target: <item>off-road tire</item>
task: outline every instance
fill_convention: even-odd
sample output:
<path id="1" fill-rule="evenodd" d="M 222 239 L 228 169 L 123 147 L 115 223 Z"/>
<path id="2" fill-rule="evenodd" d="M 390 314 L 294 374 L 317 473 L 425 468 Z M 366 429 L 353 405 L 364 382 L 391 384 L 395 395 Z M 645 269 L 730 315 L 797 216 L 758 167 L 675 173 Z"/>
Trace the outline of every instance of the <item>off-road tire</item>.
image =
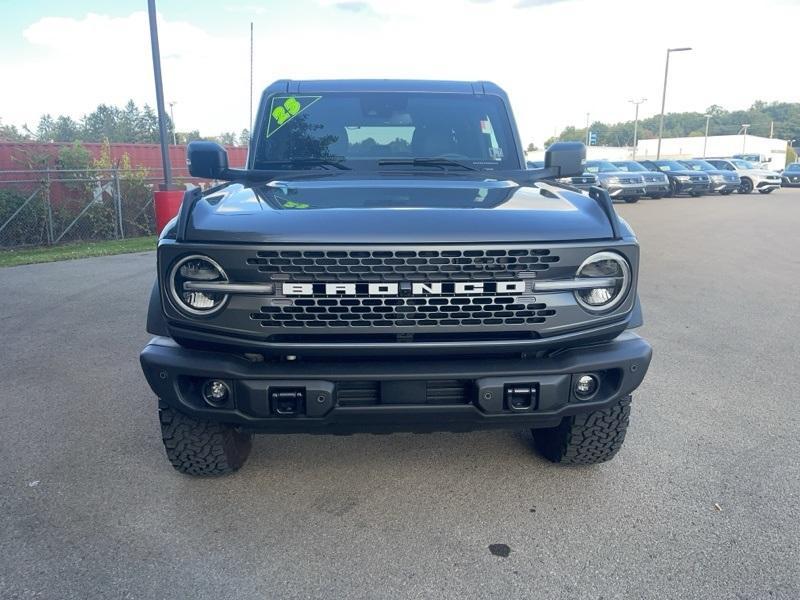
<path id="1" fill-rule="evenodd" d="M 564 464 L 595 464 L 610 460 L 615 456 L 623 444 L 629 422 L 631 395 L 626 395 L 612 406 L 603 410 L 563 418 L 561 424 L 556 427 L 532 430 L 536 448 L 544 457 L 553 462 Z"/>
<path id="2" fill-rule="evenodd" d="M 196 420 L 175 410 L 159 399 L 159 419 L 161 427 L 162 438 L 168 459 L 175 469 L 184 474 L 202 476 L 218 476 L 235 472 L 243 465 L 249 454 L 253 435 L 230 425 L 207 421 Z"/>

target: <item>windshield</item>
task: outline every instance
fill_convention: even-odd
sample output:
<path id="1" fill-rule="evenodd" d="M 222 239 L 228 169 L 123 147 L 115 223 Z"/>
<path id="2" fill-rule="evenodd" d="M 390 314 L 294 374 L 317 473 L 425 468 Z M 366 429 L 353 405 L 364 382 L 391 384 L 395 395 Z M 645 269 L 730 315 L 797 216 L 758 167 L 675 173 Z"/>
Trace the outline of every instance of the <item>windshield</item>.
<path id="1" fill-rule="evenodd" d="M 648 171 L 643 166 L 636 162 L 632 161 L 621 161 L 612 163 L 621 171 L 632 172 L 643 172 Z"/>
<path id="2" fill-rule="evenodd" d="M 681 161 L 686 167 L 692 170 L 699 171 L 717 171 L 718 169 L 713 165 L 703 160 L 696 159 L 690 160 Z"/>
<path id="3" fill-rule="evenodd" d="M 753 169 L 757 167 L 747 161 L 739 159 L 731 159 L 730 162 L 738 169 Z"/>
<path id="4" fill-rule="evenodd" d="M 274 95 L 266 99 L 265 121 L 260 124 L 254 162 L 254 169 L 306 169 L 317 162 L 335 162 L 352 169 L 385 169 L 377 163 L 386 160 L 402 162 L 423 158 L 445 158 L 479 169 L 492 170 L 520 167 L 506 107 L 499 97 L 448 93 L 360 92 L 340 92 L 320 94 L 306 92 L 302 95 Z M 432 165 L 416 164 L 412 167 L 431 171 Z"/>
<path id="5" fill-rule="evenodd" d="M 683 171 L 687 170 L 687 167 L 676 161 L 662 160 L 658 161 L 655 161 L 655 163 L 660 170 L 669 172 L 672 171 Z"/>
<path id="6" fill-rule="evenodd" d="M 619 172 L 621 169 L 614 164 L 608 161 L 587 161 L 585 164 L 585 171 L 592 173 L 612 173 Z"/>
<path id="7" fill-rule="evenodd" d="M 761 157 L 757 154 L 742 154 L 740 155 L 736 155 L 735 158 L 750 162 L 761 162 Z"/>
<path id="8" fill-rule="evenodd" d="M 800 171 L 800 164 L 796 163 L 795 163 L 788 165 L 785 170 L 794 172 L 795 171 Z"/>

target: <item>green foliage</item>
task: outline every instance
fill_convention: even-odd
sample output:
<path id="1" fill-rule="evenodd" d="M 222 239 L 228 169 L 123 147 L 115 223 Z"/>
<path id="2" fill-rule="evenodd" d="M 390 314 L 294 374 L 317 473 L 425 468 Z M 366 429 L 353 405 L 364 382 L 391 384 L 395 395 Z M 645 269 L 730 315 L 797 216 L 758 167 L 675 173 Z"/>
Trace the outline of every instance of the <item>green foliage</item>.
<path id="1" fill-rule="evenodd" d="M 0 246 L 14 246 L 44 244 L 47 239 L 45 206 L 42 200 L 42 195 L 40 191 L 6 226 L 0 233 Z M 0 189 L 0 226 L 4 224 L 25 202 L 34 190 L 22 191 L 10 189 Z"/>
<path id="2" fill-rule="evenodd" d="M 670 113 L 665 115 L 663 137 L 677 137 L 700 136 L 705 134 L 706 114 L 710 114 L 709 135 L 729 135 L 738 133 L 743 123 L 750 123 L 749 134 L 768 137 L 770 133 L 770 124 L 773 123 L 773 137 L 781 139 L 800 139 L 800 103 L 772 102 L 756 101 L 748 110 L 727 111 L 718 105 L 709 106 L 705 113 L 696 112 Z M 588 129 L 598 134 L 598 145 L 611 146 L 630 146 L 633 142 L 633 120 L 610 124 L 593 122 Z M 639 139 L 651 139 L 658 137 L 659 115 L 639 120 L 638 133 Z M 546 146 L 557 140 L 566 141 L 585 141 L 587 132 L 585 128 L 577 128 L 570 126 L 563 130 L 559 136 L 547 139 Z"/>
<path id="3" fill-rule="evenodd" d="M 794 149 L 793 147 L 789 146 L 787 150 L 786 159 L 786 165 L 789 165 L 791 163 L 796 162 L 798 157 L 797 153 Z"/>
<path id="4" fill-rule="evenodd" d="M 28 141 L 30 138 L 26 132 L 20 132 L 15 125 L 3 125 L 1 118 L 0 120 L 0 142 L 5 141 L 11 142 L 24 141 Z"/>

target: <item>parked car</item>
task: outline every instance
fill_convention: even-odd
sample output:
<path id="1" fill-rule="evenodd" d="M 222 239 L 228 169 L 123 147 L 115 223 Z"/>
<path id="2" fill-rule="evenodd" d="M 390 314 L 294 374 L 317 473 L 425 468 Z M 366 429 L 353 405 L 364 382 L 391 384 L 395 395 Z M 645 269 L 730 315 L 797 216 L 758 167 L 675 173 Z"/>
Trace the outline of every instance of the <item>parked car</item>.
<path id="1" fill-rule="evenodd" d="M 559 178 L 556 181 L 570 185 L 584 191 L 588 191 L 593 186 L 599 185 L 598 178 L 596 175 L 585 171 L 583 174 L 572 177 Z M 539 169 L 544 168 L 544 161 L 526 161 L 527 168 L 532 169 Z"/>
<path id="2" fill-rule="evenodd" d="M 709 191 L 710 187 L 710 179 L 708 175 L 704 173 L 700 173 L 689 168 L 677 161 L 671 160 L 657 160 L 655 161 L 643 160 L 638 162 L 650 170 L 656 170 L 664 173 L 668 176 L 670 187 L 670 196 L 675 196 L 681 194 L 686 194 L 696 197 L 701 196 Z"/>
<path id="3" fill-rule="evenodd" d="M 651 171 L 635 161 L 631 160 L 629 161 L 613 161 L 613 164 L 623 171 L 634 173 L 643 177 L 645 185 L 646 196 L 654 199 L 663 198 L 670 193 L 669 180 L 667 175 L 659 171 Z"/>
<path id="4" fill-rule="evenodd" d="M 681 160 L 680 163 L 692 170 L 704 172 L 710 177 L 710 192 L 717 192 L 722 195 L 729 195 L 740 188 L 741 182 L 740 177 L 736 173 L 719 169 L 713 165 L 702 159 L 692 159 L 688 160 Z"/>
<path id="5" fill-rule="evenodd" d="M 641 174 L 635 174 L 624 171 L 609 161 L 603 160 L 592 160 L 585 163 L 585 171 L 597 176 L 599 185 L 607 190 L 612 199 L 621 199 L 628 203 L 635 203 L 642 197 L 646 195 L 645 183 Z"/>
<path id="6" fill-rule="evenodd" d="M 782 186 L 789 187 L 800 187 L 800 163 L 791 163 L 781 172 L 782 180 Z"/>
<path id="7" fill-rule="evenodd" d="M 741 181 L 739 193 L 748 194 L 757 189 L 760 193 L 767 194 L 781 187 L 781 175 L 776 172 L 771 171 L 757 167 L 745 160 L 733 158 L 712 158 L 706 160 L 712 165 L 722 170 L 729 171 L 735 171 L 740 177 Z"/>

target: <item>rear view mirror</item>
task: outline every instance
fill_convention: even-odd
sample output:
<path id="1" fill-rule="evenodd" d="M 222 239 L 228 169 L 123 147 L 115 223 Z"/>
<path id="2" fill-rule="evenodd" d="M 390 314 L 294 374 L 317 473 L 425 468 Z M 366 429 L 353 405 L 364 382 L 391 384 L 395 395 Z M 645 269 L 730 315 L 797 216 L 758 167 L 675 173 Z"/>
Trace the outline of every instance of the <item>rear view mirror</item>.
<path id="1" fill-rule="evenodd" d="M 586 147 L 583 143 L 577 142 L 556 142 L 547 148 L 545 155 L 545 168 L 554 168 L 558 169 L 558 177 L 570 177 L 581 175 L 584 170 L 584 163 L 586 156 Z"/>
<path id="2" fill-rule="evenodd" d="M 188 143 L 187 152 L 187 163 L 190 175 L 196 177 L 211 179 L 224 179 L 225 175 L 228 170 L 228 159 L 226 151 L 223 147 L 214 142 L 204 141 L 197 141 Z"/>

